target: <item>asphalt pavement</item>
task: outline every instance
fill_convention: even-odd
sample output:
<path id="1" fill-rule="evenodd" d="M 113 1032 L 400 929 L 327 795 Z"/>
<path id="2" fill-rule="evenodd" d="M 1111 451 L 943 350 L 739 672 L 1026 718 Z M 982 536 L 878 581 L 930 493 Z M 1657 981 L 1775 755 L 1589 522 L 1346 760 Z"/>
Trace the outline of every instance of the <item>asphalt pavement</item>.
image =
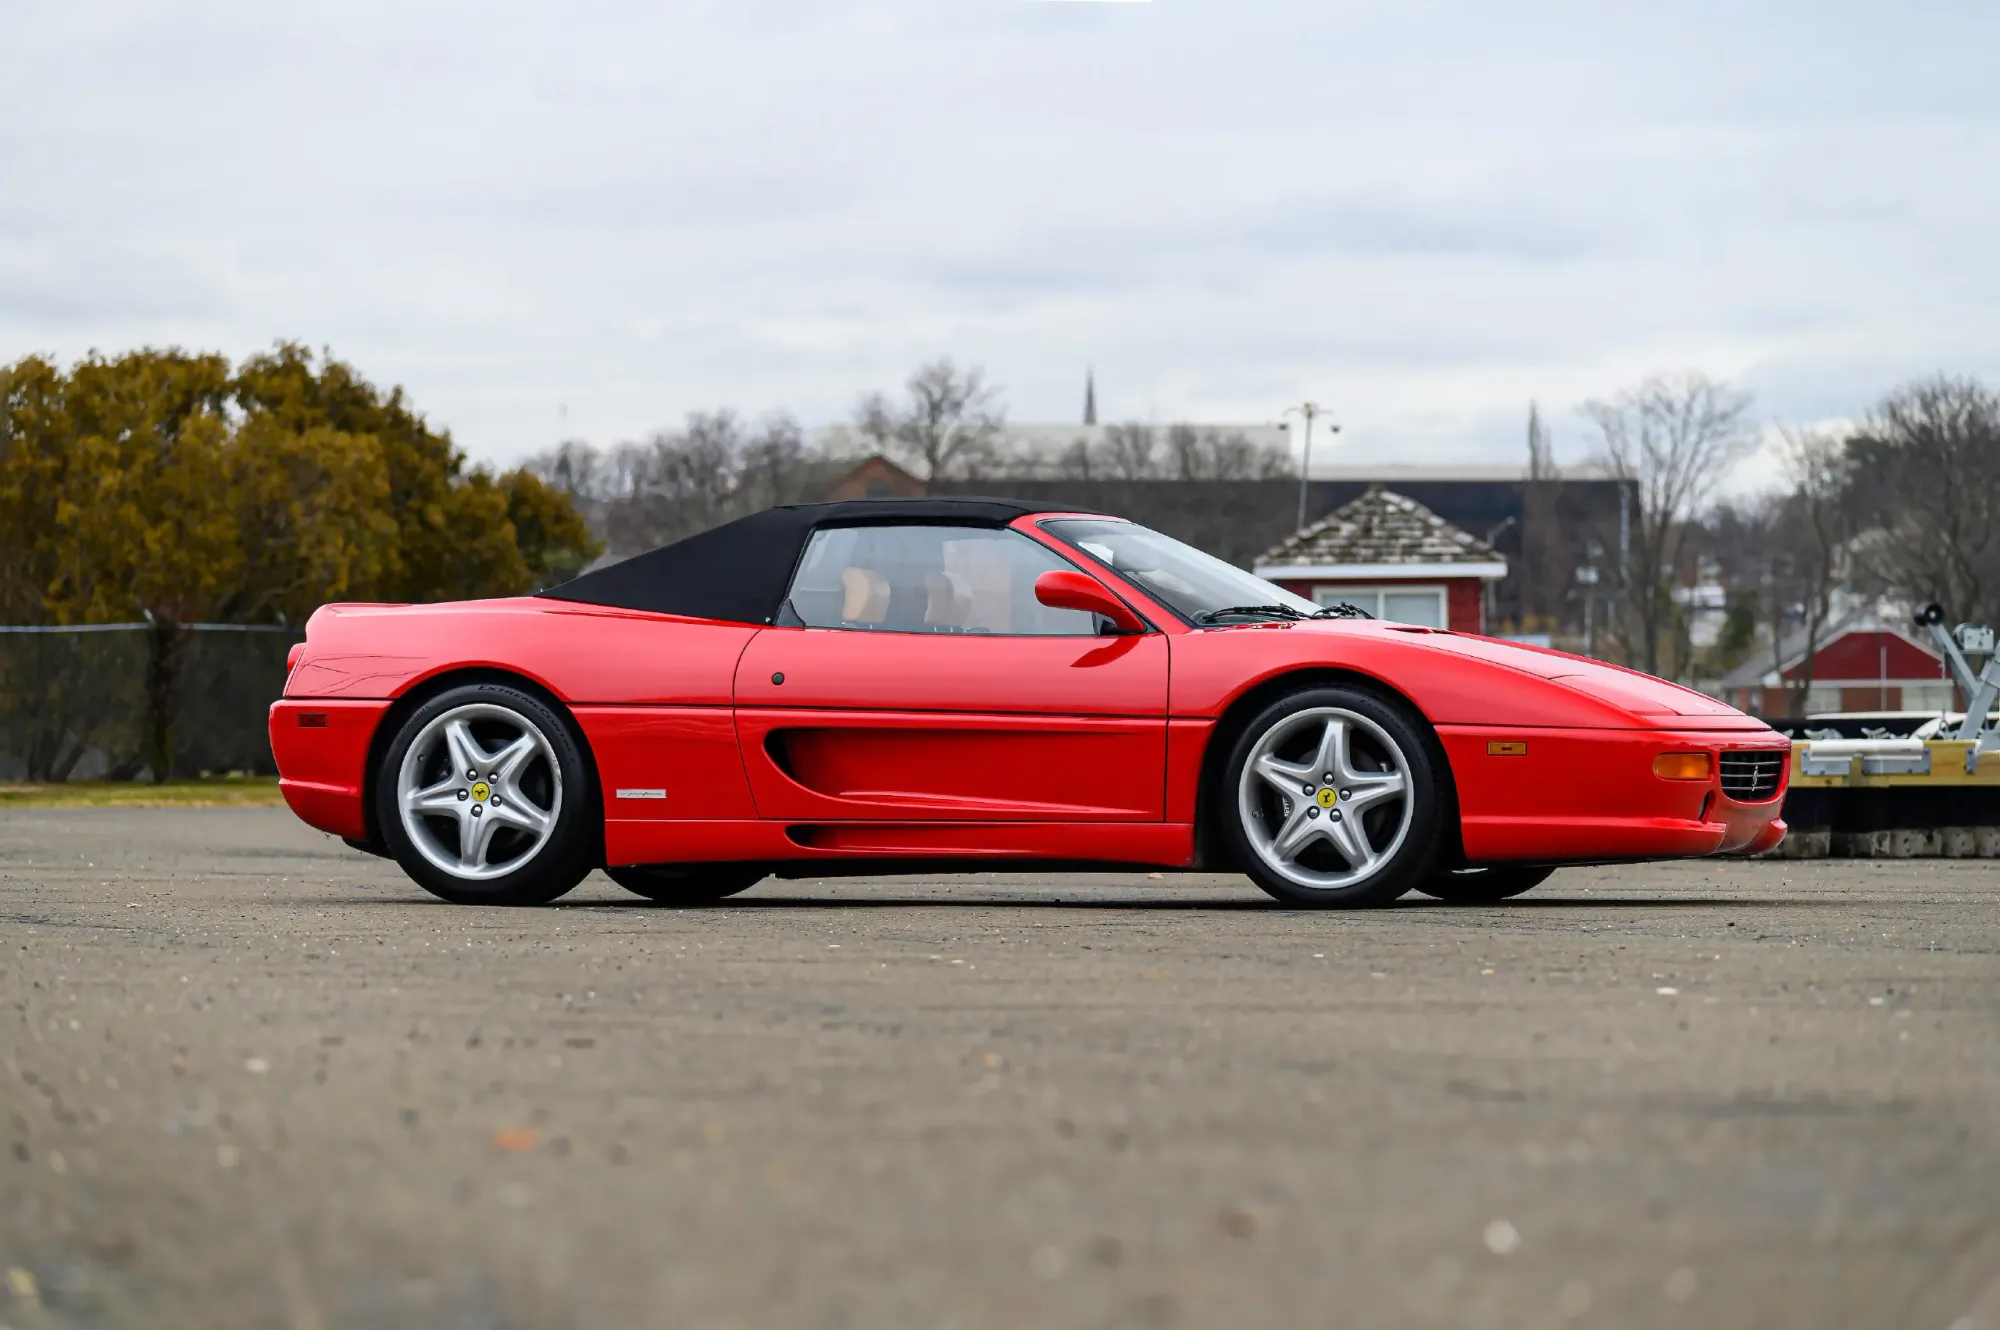
<path id="1" fill-rule="evenodd" d="M 1419 897 L 1362 915 L 1285 911 L 1236 877 L 1016 876 L 768 882 L 716 908 L 676 911 L 628 896 L 600 876 L 549 910 L 453 908 L 278 810 L 0 812 L 0 1327 L 342 1328 L 1567 1326 L 2000 1328 L 2000 865 L 1990 861 L 1720 862 L 1570 870 L 1504 907 L 1447 907 Z"/>

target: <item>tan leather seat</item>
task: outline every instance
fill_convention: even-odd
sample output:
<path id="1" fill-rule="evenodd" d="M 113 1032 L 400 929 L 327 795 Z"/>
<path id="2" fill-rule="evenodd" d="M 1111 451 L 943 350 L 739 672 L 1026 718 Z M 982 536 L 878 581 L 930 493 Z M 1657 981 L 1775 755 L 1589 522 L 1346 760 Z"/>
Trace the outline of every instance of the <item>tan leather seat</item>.
<path id="1" fill-rule="evenodd" d="M 842 572 L 843 602 L 842 618 L 844 622 L 878 624 L 885 619 L 889 604 L 891 589 L 885 577 L 873 570 L 850 566 Z"/>
<path id="2" fill-rule="evenodd" d="M 1011 590 L 1011 574 L 1002 549 L 994 541 L 986 539 L 968 539 L 949 543 L 945 548 L 945 567 L 955 586 L 962 588 L 967 608 L 959 623 L 966 630 L 1005 634 L 1014 631 Z"/>
<path id="3" fill-rule="evenodd" d="M 948 573 L 932 573 L 926 579 L 927 597 L 925 623 L 934 627 L 963 627 L 970 604 L 969 599 L 959 591 L 956 579 Z"/>

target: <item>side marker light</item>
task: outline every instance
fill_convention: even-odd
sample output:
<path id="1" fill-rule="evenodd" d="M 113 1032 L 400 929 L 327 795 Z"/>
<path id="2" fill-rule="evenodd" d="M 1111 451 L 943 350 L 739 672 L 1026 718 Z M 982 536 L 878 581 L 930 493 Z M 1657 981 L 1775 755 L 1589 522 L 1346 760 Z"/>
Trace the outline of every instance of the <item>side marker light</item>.
<path id="1" fill-rule="evenodd" d="M 1654 758 L 1653 767 L 1655 774 L 1663 779 L 1676 780 L 1708 780 L 1713 770 L 1712 756 L 1706 753 L 1667 753 L 1658 755 Z"/>

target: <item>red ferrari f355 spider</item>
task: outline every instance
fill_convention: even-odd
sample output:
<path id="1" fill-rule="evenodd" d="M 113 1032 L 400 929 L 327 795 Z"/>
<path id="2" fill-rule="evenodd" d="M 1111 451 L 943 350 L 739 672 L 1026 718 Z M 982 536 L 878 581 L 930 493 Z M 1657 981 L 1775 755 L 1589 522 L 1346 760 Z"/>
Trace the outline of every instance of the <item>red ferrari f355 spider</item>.
<path id="1" fill-rule="evenodd" d="M 1449 901 L 1494 901 L 1528 890 L 1561 864 L 1755 853 L 1776 845 L 1790 753 L 1782 737 L 1732 708 L 1649 676 L 1568 655 L 1322 608 L 1154 531 L 1114 518 L 994 500 L 917 498 L 772 508 L 525 598 L 419 606 L 330 604 L 313 615 L 269 724 L 285 800 L 305 822 L 396 860 L 416 882 L 447 901 L 530 904 L 559 898 L 596 866 L 639 895 L 681 904 L 711 901 L 776 876 L 1040 866 L 1236 870 L 1293 906 L 1371 906 L 1417 889 Z"/>

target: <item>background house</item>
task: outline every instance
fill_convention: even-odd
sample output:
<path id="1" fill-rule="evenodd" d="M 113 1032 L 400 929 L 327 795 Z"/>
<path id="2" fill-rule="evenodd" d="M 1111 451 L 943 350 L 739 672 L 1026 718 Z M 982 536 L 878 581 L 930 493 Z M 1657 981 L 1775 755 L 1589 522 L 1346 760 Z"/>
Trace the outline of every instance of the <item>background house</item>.
<path id="1" fill-rule="evenodd" d="M 1485 586 L 1506 577 L 1508 565 L 1492 546 L 1451 524 L 1408 496 L 1378 487 L 1373 487 L 1308 528 L 1276 544 L 1255 561 L 1254 572 L 1322 605 L 1349 602 L 1383 619 L 1474 633 L 1485 631 Z"/>
<path id="2" fill-rule="evenodd" d="M 923 481 L 880 454 L 867 456 L 828 484 L 814 497 L 827 501 L 919 497 L 928 492 Z"/>
<path id="3" fill-rule="evenodd" d="M 1722 678 L 1714 689 L 1721 700 L 1753 714 L 1775 717 L 1845 711 L 1944 711 L 1956 706 L 1955 690 L 1940 655 L 1905 628 L 1871 613 L 1851 618 L 1821 630 L 1819 643 L 1809 656 L 1803 631 L 1789 634 L 1774 653 L 1766 648 Z M 1790 703 L 1787 693 L 1808 679 L 1811 685 L 1800 707 Z"/>

